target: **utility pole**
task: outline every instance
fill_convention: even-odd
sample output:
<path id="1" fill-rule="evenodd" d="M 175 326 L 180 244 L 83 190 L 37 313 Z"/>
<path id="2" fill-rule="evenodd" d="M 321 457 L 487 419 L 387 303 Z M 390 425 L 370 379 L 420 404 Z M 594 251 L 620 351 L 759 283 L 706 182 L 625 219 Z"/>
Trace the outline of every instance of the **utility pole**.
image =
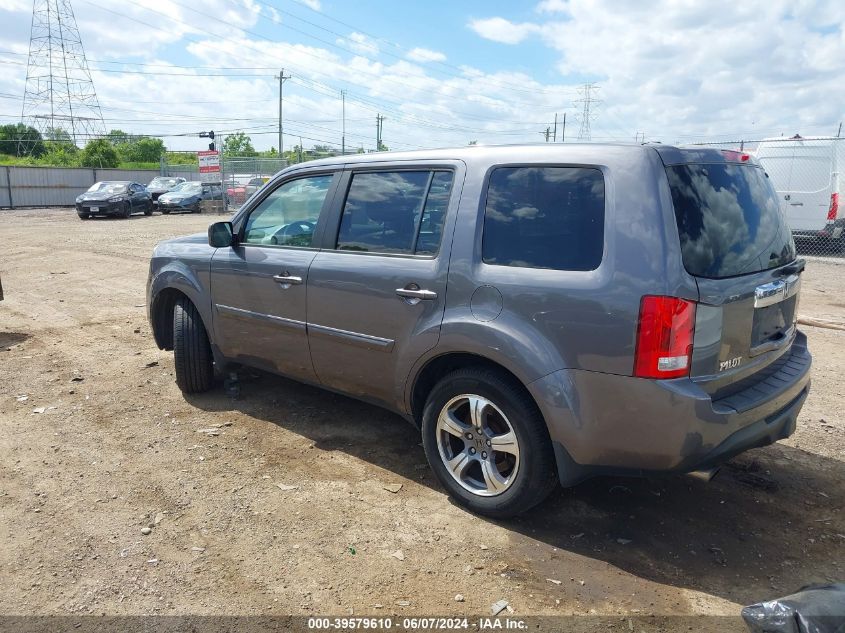
<path id="1" fill-rule="evenodd" d="M 549 138 L 551 133 L 551 129 L 548 125 L 544 132 L 540 134 L 543 134 L 545 138 L 545 142 L 549 143 Z"/>
<path id="2" fill-rule="evenodd" d="M 591 140 L 591 120 L 595 115 L 591 114 L 591 106 L 600 104 L 600 100 L 596 99 L 594 95 L 598 90 L 598 86 L 593 82 L 583 84 L 579 91 L 582 96 L 574 103 L 580 104 L 582 111 L 578 139 L 589 141 Z"/>
<path id="3" fill-rule="evenodd" d="M 376 151 L 381 151 L 382 143 L 382 137 L 383 121 L 385 117 L 379 114 L 377 116 L 377 123 L 376 146 Z"/>
<path id="4" fill-rule="evenodd" d="M 285 80 L 292 77 L 284 75 L 284 69 L 281 69 L 280 74 L 277 78 L 279 79 L 279 104 L 278 127 L 278 135 L 279 157 L 283 158 L 283 84 Z"/>
<path id="5" fill-rule="evenodd" d="M 342 107 L 342 155 L 345 156 L 345 95 L 346 91 L 341 89 Z"/>
<path id="6" fill-rule="evenodd" d="M 302 150 L 303 152 L 302 143 L 302 138 L 300 135 L 299 139 L 299 143 L 298 160 L 299 163 L 302 163 Z"/>
<path id="7" fill-rule="evenodd" d="M 840 122 L 837 134 L 837 138 L 840 138 L 840 136 L 842 129 L 842 122 Z"/>
<path id="8" fill-rule="evenodd" d="M 561 141 L 562 143 L 565 142 L 565 138 L 566 118 L 566 112 L 564 112 L 562 128 Z"/>
<path id="9" fill-rule="evenodd" d="M 557 120 L 558 116 L 555 112 L 554 127 L 553 138 L 553 142 L 556 142 L 557 134 Z"/>

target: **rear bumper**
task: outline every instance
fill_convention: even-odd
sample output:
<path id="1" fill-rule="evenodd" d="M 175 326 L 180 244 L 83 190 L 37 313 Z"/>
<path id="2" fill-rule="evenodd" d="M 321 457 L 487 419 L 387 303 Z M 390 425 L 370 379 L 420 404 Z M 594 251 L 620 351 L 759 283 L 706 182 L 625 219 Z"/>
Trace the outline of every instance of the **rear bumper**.
<path id="1" fill-rule="evenodd" d="M 569 486 L 592 476 L 607 474 L 639 475 L 660 472 L 689 472 L 713 467 L 746 450 L 770 444 L 793 434 L 798 415 L 809 391 L 811 359 L 804 335 L 799 332 L 789 352 L 790 356 L 775 373 L 767 373 L 761 381 L 732 396 L 715 401 L 690 379 L 658 381 L 576 370 L 556 372 L 527 385 L 546 419 L 555 448 L 561 482 Z"/>
<path id="2" fill-rule="evenodd" d="M 823 228 L 819 230 L 792 230 L 793 237 L 800 240 L 819 240 L 838 239 L 845 236 L 845 216 L 829 223 Z"/>

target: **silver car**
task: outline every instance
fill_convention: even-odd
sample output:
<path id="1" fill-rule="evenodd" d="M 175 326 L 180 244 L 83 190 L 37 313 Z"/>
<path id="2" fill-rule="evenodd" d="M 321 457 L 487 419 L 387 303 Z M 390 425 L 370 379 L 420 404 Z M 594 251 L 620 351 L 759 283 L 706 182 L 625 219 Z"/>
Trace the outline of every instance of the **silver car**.
<path id="1" fill-rule="evenodd" d="M 543 500 L 558 481 L 567 487 L 596 474 L 709 473 L 734 455 L 791 435 L 809 388 L 810 357 L 804 335 L 795 326 L 802 267 L 767 174 L 746 154 L 712 149 L 590 144 L 467 148 L 335 158 L 297 165 L 281 171 L 231 219 L 202 234 L 161 242 L 152 256 L 148 286 L 149 317 L 158 347 L 175 350 L 176 382 L 188 394 L 212 388 L 215 375 L 244 364 L 348 394 L 393 410 L 418 426 L 432 470 L 451 496 L 474 512 L 500 518 L 522 512 Z"/>

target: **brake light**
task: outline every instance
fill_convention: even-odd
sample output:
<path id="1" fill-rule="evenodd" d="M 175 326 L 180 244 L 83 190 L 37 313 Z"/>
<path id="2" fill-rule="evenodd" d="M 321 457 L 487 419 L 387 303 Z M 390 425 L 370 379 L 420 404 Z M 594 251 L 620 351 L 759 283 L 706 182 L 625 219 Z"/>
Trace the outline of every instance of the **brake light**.
<path id="1" fill-rule="evenodd" d="M 733 150 L 722 150 L 721 154 L 722 153 L 726 160 L 734 162 L 746 162 L 750 160 L 750 155 L 739 151 Z"/>
<path id="2" fill-rule="evenodd" d="M 695 315 L 695 303 L 684 299 L 664 296 L 644 296 L 641 302 L 635 354 L 634 375 L 638 377 L 653 378 L 675 378 L 689 375 L 694 333 Z"/>
<path id="3" fill-rule="evenodd" d="M 830 203 L 829 210 L 827 216 L 827 221 L 834 221 L 837 219 L 839 204 L 839 193 L 832 193 Z"/>

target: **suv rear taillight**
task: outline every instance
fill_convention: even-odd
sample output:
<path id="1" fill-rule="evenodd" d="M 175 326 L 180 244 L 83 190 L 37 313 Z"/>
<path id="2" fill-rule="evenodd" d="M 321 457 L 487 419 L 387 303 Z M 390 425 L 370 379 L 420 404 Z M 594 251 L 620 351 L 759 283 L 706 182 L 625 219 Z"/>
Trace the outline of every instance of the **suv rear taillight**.
<path id="1" fill-rule="evenodd" d="M 832 193 L 830 203 L 829 210 L 827 216 L 827 221 L 834 221 L 837 219 L 839 204 L 839 193 Z"/>
<path id="2" fill-rule="evenodd" d="M 638 377 L 651 378 L 675 378 L 689 375 L 695 323 L 695 303 L 690 301 L 674 297 L 660 296 L 643 296 L 640 308 L 634 367 L 634 375 Z"/>

